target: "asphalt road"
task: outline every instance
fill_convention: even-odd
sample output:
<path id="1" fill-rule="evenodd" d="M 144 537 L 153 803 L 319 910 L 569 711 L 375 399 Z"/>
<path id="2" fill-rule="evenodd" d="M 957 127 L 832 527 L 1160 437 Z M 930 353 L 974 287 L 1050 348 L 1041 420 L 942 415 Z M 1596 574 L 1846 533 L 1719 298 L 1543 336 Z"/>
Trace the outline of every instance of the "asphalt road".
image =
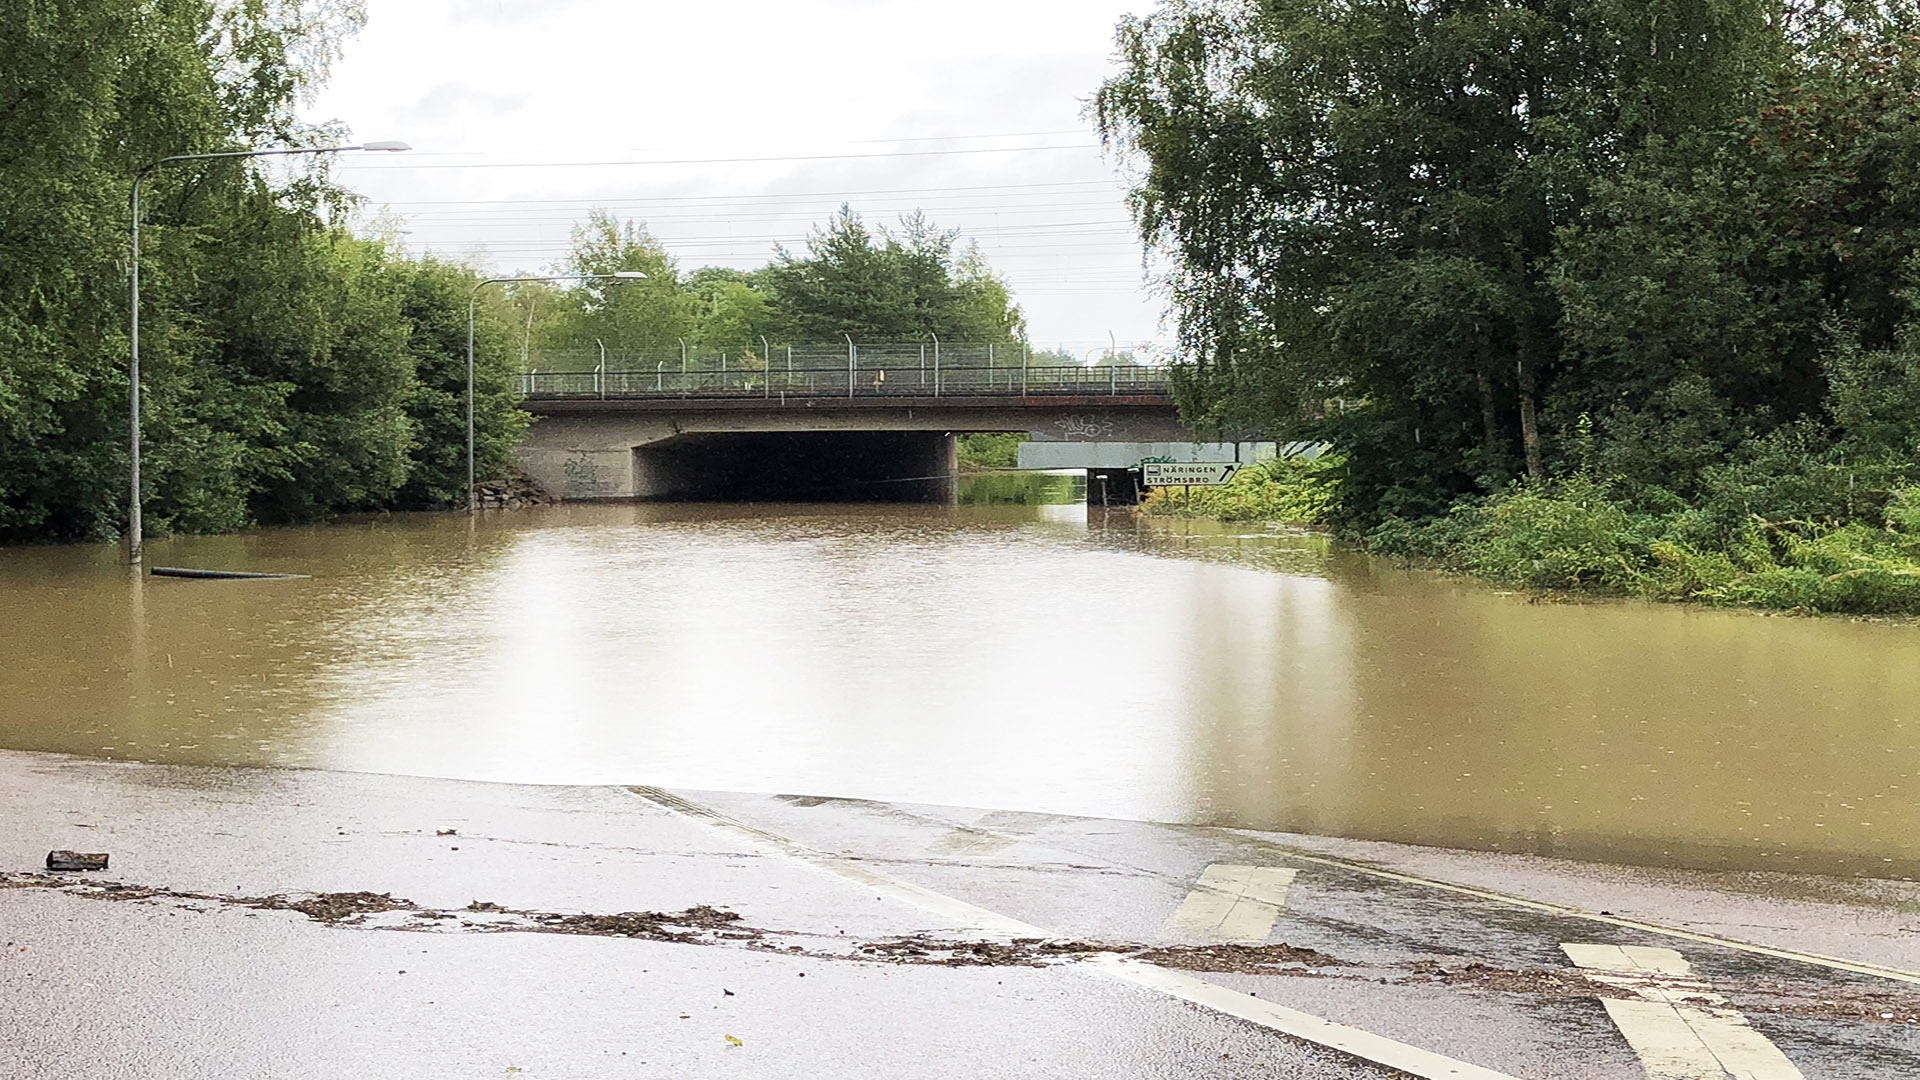
<path id="1" fill-rule="evenodd" d="M 1236 831 L 816 798 L 603 788 L 533 788 L 354 774 L 133 765 L 0 752 L 0 1059 L 10 1077 L 1261 1077 L 1510 1076 L 1536 1080 L 1739 1076 L 1759 1080 L 1920 1075 L 1920 891 L 1909 884 L 1671 874 Z M 50 848 L 111 852 L 107 872 L 45 874 L 38 867 Z"/>

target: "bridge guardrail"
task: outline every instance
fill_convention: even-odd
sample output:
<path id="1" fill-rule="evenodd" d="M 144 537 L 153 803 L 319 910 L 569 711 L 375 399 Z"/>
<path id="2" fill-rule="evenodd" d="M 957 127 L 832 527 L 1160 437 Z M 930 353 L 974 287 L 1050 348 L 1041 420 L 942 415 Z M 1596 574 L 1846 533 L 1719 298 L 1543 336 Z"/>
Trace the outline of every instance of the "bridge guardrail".
<path id="1" fill-rule="evenodd" d="M 786 369 L 776 360 L 772 368 L 737 368 L 733 370 L 676 371 L 662 363 L 653 370 L 533 371 L 520 376 L 522 396 L 535 400 L 682 398 L 818 398 L 1044 396 L 1165 396 L 1168 392 L 1166 368 L 1139 365 L 949 366 L 926 368 L 909 362 L 894 364 L 865 358 L 866 364 Z"/>

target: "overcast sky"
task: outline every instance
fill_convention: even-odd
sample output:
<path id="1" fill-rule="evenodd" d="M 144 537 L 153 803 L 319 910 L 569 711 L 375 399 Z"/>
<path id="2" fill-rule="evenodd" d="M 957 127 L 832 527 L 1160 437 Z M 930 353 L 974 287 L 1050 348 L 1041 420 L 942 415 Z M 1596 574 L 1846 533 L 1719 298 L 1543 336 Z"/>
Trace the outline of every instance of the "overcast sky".
<path id="1" fill-rule="evenodd" d="M 563 257 L 570 227 L 595 206 L 645 221 L 687 271 L 702 265 L 758 266 L 782 243 L 795 246 L 844 200 L 877 225 L 917 208 L 974 240 L 1011 283 L 1039 345 L 1071 343 L 1083 352 L 1115 333 L 1121 343 L 1165 339 L 1161 302 L 1142 285 L 1140 246 L 1126 219 L 1122 167 L 1102 154 L 1083 111 L 1112 66 L 1113 29 L 1124 12 L 1148 10 L 1147 0 L 973 0 L 967 3 L 883 0 L 734 0 L 730 4 L 647 0 L 370 0 L 368 25 L 351 43 L 308 116 L 345 122 L 359 139 L 403 139 L 416 147 L 409 155 L 349 155 L 336 176 L 404 220 L 410 247 L 476 260 L 497 271 L 537 271 Z"/>

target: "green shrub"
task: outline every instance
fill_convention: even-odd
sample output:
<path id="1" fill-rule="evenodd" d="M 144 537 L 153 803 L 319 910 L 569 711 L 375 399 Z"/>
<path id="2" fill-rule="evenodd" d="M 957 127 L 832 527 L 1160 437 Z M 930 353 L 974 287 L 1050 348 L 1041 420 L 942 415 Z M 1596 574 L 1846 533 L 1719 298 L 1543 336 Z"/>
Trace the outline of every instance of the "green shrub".
<path id="1" fill-rule="evenodd" d="M 1465 568 L 1478 575 L 1535 588 L 1593 588 L 1621 592 L 1638 586 L 1650 559 L 1650 546 L 1640 522 L 1610 500 L 1590 481 L 1577 479 L 1557 489 L 1519 487 L 1468 508 L 1467 545 L 1461 553 Z"/>
<path id="2" fill-rule="evenodd" d="M 1592 480 L 1578 479 L 1550 487 L 1525 486 L 1458 505 L 1448 517 L 1430 523 L 1388 522 L 1367 538 L 1372 550 L 1429 559 L 1458 571 L 1523 587 L 1803 611 L 1867 614 L 1920 614 L 1920 489 L 1899 489 L 1886 501 L 1886 527 L 1801 520 L 1774 522 L 1749 514 L 1728 528 L 1714 529 L 1715 512 L 1694 509 L 1658 514 L 1629 511 Z"/>
<path id="3" fill-rule="evenodd" d="M 1920 547 L 1920 487 L 1907 487 L 1894 490 L 1890 495 L 1886 508 L 1886 521 L 1889 529 L 1909 551 Z"/>
<path id="4" fill-rule="evenodd" d="M 1389 518 L 1365 535 L 1366 548 L 1522 588 L 1801 611 L 1887 615 L 1920 613 L 1920 486 L 1896 481 L 1912 475 L 1913 464 L 1878 459 L 1860 463 L 1820 448 L 1812 428 L 1794 428 L 1750 443 L 1733 459 L 1704 470 L 1706 485 L 1695 502 L 1662 487 L 1599 480 L 1584 474 L 1550 485 L 1517 484 L 1492 495 L 1464 498 L 1435 519 Z M 1342 459 L 1333 454 L 1316 461 L 1282 460 L 1245 468 L 1232 484 L 1221 487 L 1154 491 L 1146 502 L 1149 513 L 1240 521 L 1325 522 L 1342 472 Z"/>
<path id="5" fill-rule="evenodd" d="M 1717 589 L 1724 589 L 1740 578 L 1742 572 L 1726 551 L 1702 550 L 1680 541 L 1665 539 L 1650 544 L 1652 563 L 1643 579 L 1643 594 L 1652 599 L 1683 600 L 1703 595 Z"/>
<path id="6" fill-rule="evenodd" d="M 1769 521 L 1797 520 L 1835 523 L 1869 518 L 1885 492 L 1860 483 L 1859 471 L 1809 423 L 1785 426 L 1741 446 L 1729 461 L 1702 469 L 1699 507 L 1722 529 L 1732 529 L 1752 514 Z"/>

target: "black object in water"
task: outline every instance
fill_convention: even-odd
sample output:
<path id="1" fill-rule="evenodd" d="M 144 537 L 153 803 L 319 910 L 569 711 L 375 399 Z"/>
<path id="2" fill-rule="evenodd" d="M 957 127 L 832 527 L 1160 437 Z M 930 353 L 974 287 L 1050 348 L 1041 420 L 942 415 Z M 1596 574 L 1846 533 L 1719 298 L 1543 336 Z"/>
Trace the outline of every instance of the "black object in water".
<path id="1" fill-rule="evenodd" d="M 189 568 L 167 567 L 153 567 L 150 572 L 154 576 L 196 579 L 275 579 L 304 578 L 309 575 L 210 570 Z"/>

